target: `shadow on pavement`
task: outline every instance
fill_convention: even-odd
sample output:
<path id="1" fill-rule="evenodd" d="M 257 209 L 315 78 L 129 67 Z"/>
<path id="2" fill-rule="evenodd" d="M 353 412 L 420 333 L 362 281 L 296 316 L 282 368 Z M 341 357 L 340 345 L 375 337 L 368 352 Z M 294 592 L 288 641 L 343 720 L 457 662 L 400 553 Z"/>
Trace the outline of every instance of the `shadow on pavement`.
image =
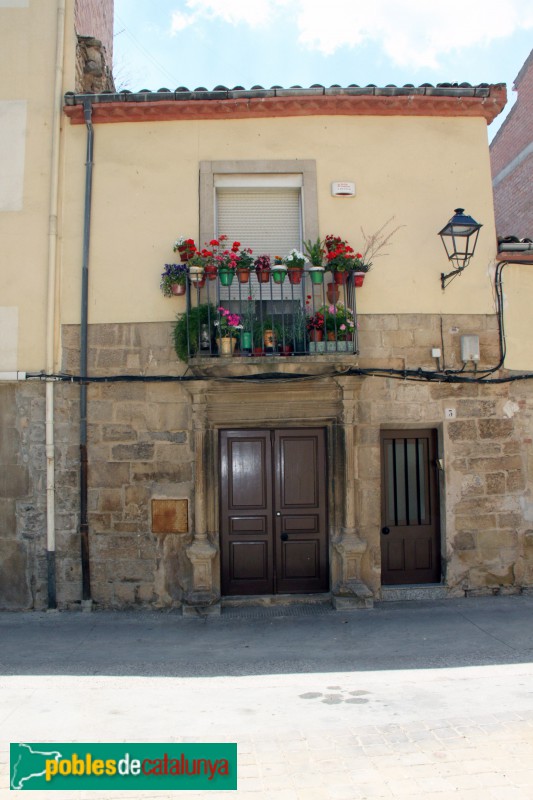
<path id="1" fill-rule="evenodd" d="M 0 675 L 78 675 L 210 677 L 300 673 L 441 668 L 533 662 L 533 597 L 525 595 L 445 600 L 437 602 L 383 603 L 368 611 L 338 612 L 320 606 L 315 612 L 278 609 L 269 614 L 253 609 L 224 613 L 219 617 L 183 618 L 180 612 L 139 611 L 78 613 L 0 612 Z"/>

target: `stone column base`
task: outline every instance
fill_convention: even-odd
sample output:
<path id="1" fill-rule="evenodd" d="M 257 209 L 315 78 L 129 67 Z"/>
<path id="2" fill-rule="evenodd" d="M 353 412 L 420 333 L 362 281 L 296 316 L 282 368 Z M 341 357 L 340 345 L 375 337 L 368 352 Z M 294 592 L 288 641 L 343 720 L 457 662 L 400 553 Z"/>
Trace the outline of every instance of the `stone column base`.
<path id="1" fill-rule="evenodd" d="M 219 616 L 221 613 L 221 603 L 219 602 L 204 605 L 200 602 L 190 603 L 189 598 L 186 605 L 185 603 L 182 607 L 182 616 L 189 617 Z"/>
<path id="2" fill-rule="evenodd" d="M 363 609 L 373 609 L 373 594 L 363 582 L 358 580 L 354 580 L 340 587 L 337 592 L 332 597 L 332 604 L 334 609 L 343 611 Z"/>
<path id="3" fill-rule="evenodd" d="M 333 543 L 341 561 L 341 578 L 333 591 L 332 603 L 334 608 L 338 610 L 345 610 L 365 608 L 373 608 L 373 593 L 360 578 L 361 562 L 362 557 L 367 548 L 367 543 L 360 539 L 355 529 L 341 529 L 339 539 Z"/>
<path id="4" fill-rule="evenodd" d="M 213 561 L 217 553 L 217 549 L 209 540 L 205 532 L 194 536 L 192 543 L 185 549 L 192 566 L 192 580 L 190 589 L 186 596 L 182 614 L 187 615 L 189 610 L 194 614 L 220 613 L 220 597 L 215 589 L 213 571 Z M 218 606 L 219 610 L 210 611 Z"/>

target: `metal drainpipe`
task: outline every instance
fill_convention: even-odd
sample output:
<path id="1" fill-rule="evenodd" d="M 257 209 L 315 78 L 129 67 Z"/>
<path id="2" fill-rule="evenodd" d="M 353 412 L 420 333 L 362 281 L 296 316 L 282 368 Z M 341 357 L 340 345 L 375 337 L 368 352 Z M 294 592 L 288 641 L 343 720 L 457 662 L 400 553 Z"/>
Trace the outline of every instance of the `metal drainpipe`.
<path id="1" fill-rule="evenodd" d="M 88 272 L 90 234 L 92 187 L 93 161 L 93 140 L 94 134 L 92 122 L 92 105 L 90 99 L 85 99 L 83 103 L 85 121 L 87 128 L 87 144 L 83 246 L 81 310 L 80 343 L 80 375 L 82 379 L 80 383 L 80 527 L 81 549 L 82 589 L 82 600 L 87 603 L 91 600 L 89 545 L 88 505 L 87 422 L 87 383 L 82 380 L 87 377 L 88 345 Z"/>
<path id="2" fill-rule="evenodd" d="M 56 273 L 58 226 L 59 164 L 62 108 L 64 44 L 65 32 L 65 0 L 58 0 L 57 8 L 56 59 L 55 70 L 54 103 L 51 146 L 48 245 L 48 272 L 46 334 L 46 372 L 49 376 L 54 374 L 55 331 L 56 327 Z M 47 498 L 46 513 L 46 541 L 48 609 L 57 609 L 56 574 L 55 509 L 55 447 L 54 424 L 54 382 L 50 379 L 46 382 L 45 403 L 46 493 Z"/>

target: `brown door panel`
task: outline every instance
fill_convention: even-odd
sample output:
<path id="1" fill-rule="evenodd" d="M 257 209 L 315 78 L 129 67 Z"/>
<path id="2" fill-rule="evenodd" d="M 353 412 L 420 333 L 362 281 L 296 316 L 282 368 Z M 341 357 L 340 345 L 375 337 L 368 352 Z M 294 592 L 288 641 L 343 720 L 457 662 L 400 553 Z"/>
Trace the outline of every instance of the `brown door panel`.
<path id="1" fill-rule="evenodd" d="M 274 591 L 274 576 L 272 562 L 272 471 L 270 435 L 268 431 L 222 431 L 220 435 L 220 492 L 221 514 L 221 577 L 222 593 L 226 595 L 251 594 L 268 594 Z"/>
<path id="2" fill-rule="evenodd" d="M 260 594 L 328 591 L 329 581 L 327 532 L 325 434 L 323 429 L 220 431 L 220 483 L 222 594 Z"/>
<path id="3" fill-rule="evenodd" d="M 437 453 L 436 430 L 381 431 L 382 488 L 382 518 L 381 539 L 382 583 L 394 585 L 440 582 L 441 577 L 439 501 L 436 465 Z"/>

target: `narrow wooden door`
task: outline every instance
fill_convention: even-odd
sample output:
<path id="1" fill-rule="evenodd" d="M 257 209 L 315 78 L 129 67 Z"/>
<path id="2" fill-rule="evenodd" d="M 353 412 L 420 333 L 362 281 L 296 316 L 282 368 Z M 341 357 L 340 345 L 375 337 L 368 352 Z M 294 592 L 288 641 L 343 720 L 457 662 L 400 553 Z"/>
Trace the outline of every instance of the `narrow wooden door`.
<path id="1" fill-rule="evenodd" d="M 221 431 L 220 440 L 221 554 L 222 568 L 222 591 L 223 595 L 291 593 L 327 591 L 329 587 L 326 500 L 325 433 L 324 429 L 292 429 L 288 430 L 243 430 Z"/>
<path id="2" fill-rule="evenodd" d="M 441 576 L 439 505 L 438 496 L 436 431 L 432 430 L 406 431 L 381 431 L 382 492 L 381 562 L 382 566 L 382 585 L 416 584 L 440 582 Z"/>

